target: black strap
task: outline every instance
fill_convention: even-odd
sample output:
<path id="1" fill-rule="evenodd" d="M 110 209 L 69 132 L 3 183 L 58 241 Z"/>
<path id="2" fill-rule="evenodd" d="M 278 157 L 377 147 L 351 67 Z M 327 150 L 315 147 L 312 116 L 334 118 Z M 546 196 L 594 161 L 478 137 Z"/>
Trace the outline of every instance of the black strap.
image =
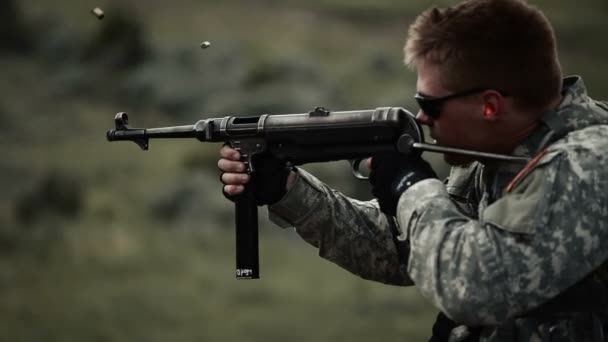
<path id="1" fill-rule="evenodd" d="M 450 319 L 444 314 L 440 311 L 436 318 L 432 328 L 432 335 L 428 342 L 448 342 L 450 334 L 454 328 L 458 326 L 455 322 Z"/>
<path id="2" fill-rule="evenodd" d="M 460 332 L 464 335 L 457 339 L 461 342 L 478 342 L 480 339 L 481 327 L 466 327 L 457 323 L 449 318 L 443 312 L 439 312 L 433 325 L 432 330 L 432 335 L 428 342 L 448 342 L 450 337 L 455 329 L 462 329 Z"/>
<path id="3" fill-rule="evenodd" d="M 603 315 L 608 315 L 608 279 L 603 275 L 608 267 L 608 262 L 605 263 L 588 276 L 539 307 L 529 312 L 524 316 L 552 317 L 559 313 L 570 313 L 585 312 Z"/>

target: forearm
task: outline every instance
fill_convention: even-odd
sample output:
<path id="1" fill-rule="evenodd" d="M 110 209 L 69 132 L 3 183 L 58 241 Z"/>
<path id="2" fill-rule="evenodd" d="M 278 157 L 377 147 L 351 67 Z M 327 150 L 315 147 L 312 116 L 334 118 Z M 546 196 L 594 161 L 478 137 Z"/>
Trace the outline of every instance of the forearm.
<path id="1" fill-rule="evenodd" d="M 504 271 L 505 263 L 502 252 L 506 240 L 493 229 L 484 227 L 477 221 L 463 215 L 450 199 L 444 185 L 437 180 L 426 180 L 415 185 L 400 198 L 398 221 L 407 234 L 410 242 L 410 250 L 408 272 L 422 294 L 451 318 L 460 323 L 479 324 L 495 324 L 514 314 L 520 308 L 519 304 L 514 304 L 510 294 L 509 281 Z"/>
<path id="2" fill-rule="evenodd" d="M 404 268 L 400 266 L 398 256 L 387 217 L 378 208 L 377 203 L 359 201 L 349 198 L 330 188 L 305 171 L 300 170 L 291 188 L 282 200 L 269 208 L 271 220 L 282 226 L 293 226 L 303 239 L 319 249 L 320 256 L 339 265 L 349 271 L 366 279 L 396 285 L 413 285 Z"/>

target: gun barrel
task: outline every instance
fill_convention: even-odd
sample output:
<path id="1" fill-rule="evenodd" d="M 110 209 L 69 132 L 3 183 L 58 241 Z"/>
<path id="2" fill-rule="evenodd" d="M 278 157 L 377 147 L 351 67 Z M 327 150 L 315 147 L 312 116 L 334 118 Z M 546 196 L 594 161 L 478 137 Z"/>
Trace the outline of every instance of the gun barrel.
<path id="1" fill-rule="evenodd" d="M 174 126 L 154 128 L 132 128 L 128 126 L 128 115 L 124 112 L 116 113 L 115 120 L 115 128 L 107 131 L 106 136 L 108 141 L 132 141 L 139 145 L 144 150 L 148 150 L 148 142 L 150 138 L 197 138 L 200 140 L 204 140 L 207 124 L 206 120 L 201 120 L 193 125 Z"/>
<path id="2" fill-rule="evenodd" d="M 157 128 L 137 129 L 112 129 L 107 132 L 107 137 L 108 141 L 112 141 L 129 140 L 147 138 L 194 138 L 197 136 L 193 125 L 186 125 L 182 126 L 162 127 Z"/>
<path id="3" fill-rule="evenodd" d="M 108 141 L 127 141 L 137 139 L 146 139 L 146 129 L 132 129 L 128 130 L 118 129 L 112 129 L 107 131 L 106 136 Z"/>
<path id="4" fill-rule="evenodd" d="M 176 126 L 168 127 L 152 128 L 146 129 L 145 132 L 149 138 L 195 138 L 197 137 L 194 125 L 186 125 L 182 126 Z"/>

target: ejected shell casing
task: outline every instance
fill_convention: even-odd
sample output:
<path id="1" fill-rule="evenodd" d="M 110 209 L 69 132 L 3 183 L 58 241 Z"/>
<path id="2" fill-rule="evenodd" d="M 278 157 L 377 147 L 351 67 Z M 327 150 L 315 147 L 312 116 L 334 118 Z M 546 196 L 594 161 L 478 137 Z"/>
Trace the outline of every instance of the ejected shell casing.
<path id="1" fill-rule="evenodd" d="M 200 45 L 202 49 L 206 49 L 206 48 L 210 47 L 211 43 L 208 41 L 203 41 Z"/>
<path id="2" fill-rule="evenodd" d="M 92 13 L 100 20 L 104 18 L 104 11 L 98 7 L 97 7 L 93 9 L 92 8 L 91 13 Z"/>

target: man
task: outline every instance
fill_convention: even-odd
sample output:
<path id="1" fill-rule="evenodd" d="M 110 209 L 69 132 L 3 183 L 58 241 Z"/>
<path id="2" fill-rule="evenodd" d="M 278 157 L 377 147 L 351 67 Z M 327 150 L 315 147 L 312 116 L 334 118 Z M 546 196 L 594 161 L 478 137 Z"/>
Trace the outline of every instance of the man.
<path id="1" fill-rule="evenodd" d="M 256 177 L 276 180 L 266 188 L 252 184 L 261 204 L 268 204 L 272 220 L 281 226 L 293 226 L 306 241 L 319 248 L 319 255 L 366 279 L 397 285 L 413 285 L 442 312 L 433 328 L 433 341 L 603 341 L 608 303 L 608 172 L 608 105 L 589 99 L 581 77 L 562 78 L 553 29 L 540 11 L 521 0 L 469 0 L 445 9 L 433 8 L 422 13 L 410 27 L 405 48 L 405 63 L 417 71 L 418 122 L 428 126 L 432 137 L 441 145 L 494 153 L 505 153 L 530 158 L 528 165 L 474 159 L 456 155 L 445 155 L 445 161 L 453 166 L 447 182 L 438 181 L 432 169 L 420 156 L 389 153 L 373 156 L 371 182 L 376 201 L 360 202 L 334 191 L 303 170 L 288 171 L 280 161 L 269 161 Z M 229 197 L 238 195 L 249 181 L 237 152 L 225 145 L 218 166 L 223 172 L 224 193 Z"/>

